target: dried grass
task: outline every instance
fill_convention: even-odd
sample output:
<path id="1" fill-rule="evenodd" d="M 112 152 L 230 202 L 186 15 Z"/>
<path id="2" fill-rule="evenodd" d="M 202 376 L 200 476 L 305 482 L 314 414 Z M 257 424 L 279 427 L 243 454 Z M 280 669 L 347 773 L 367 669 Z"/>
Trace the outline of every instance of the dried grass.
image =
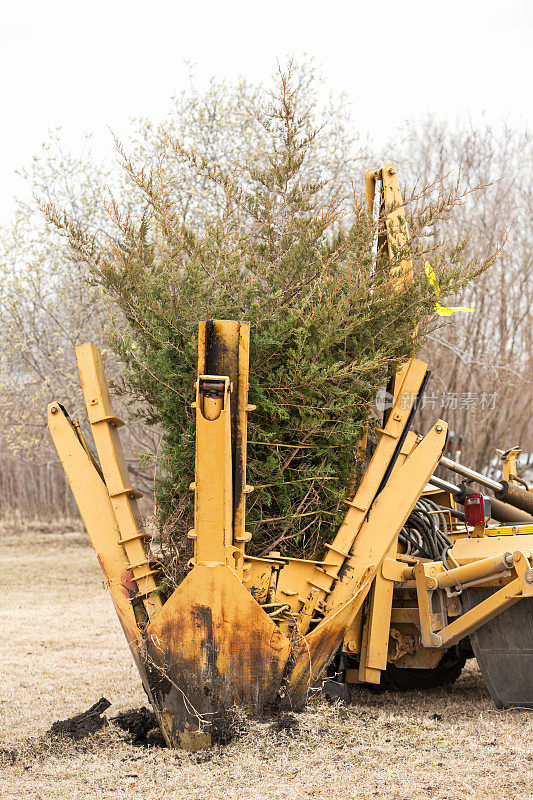
<path id="1" fill-rule="evenodd" d="M 131 796 L 138 800 L 238 798 L 242 800 L 369 798 L 455 800 L 459 798 L 526 800 L 531 794 L 533 716 L 525 711 L 496 711 L 475 666 L 470 667 L 451 691 L 433 691 L 423 695 L 386 693 L 376 696 L 365 690 L 355 691 L 353 705 L 345 708 L 316 700 L 298 717 L 299 729 L 274 734 L 269 724 L 252 723 L 244 736 L 225 748 L 194 754 L 133 746 L 123 732 L 111 726 L 77 743 L 52 741 L 44 734 L 54 720 L 81 712 L 104 694 L 113 704 L 107 716 L 146 703 L 136 671 L 104 589 L 94 555 L 80 534 L 35 530 L 0 534 L 0 554 L 4 578 L 1 615 L 3 640 L 0 710 L 0 797 L 9 800 L 67 798 L 71 800 Z"/>

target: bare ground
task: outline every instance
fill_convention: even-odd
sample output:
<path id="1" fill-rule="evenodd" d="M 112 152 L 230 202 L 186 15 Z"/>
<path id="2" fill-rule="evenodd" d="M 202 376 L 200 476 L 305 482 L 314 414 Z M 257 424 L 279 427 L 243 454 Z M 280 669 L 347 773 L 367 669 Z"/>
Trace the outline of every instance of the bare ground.
<path id="1" fill-rule="evenodd" d="M 299 727 L 293 734 L 272 732 L 269 723 L 252 723 L 244 735 L 226 747 L 195 754 L 132 745 L 125 733 L 111 725 L 77 743 L 55 741 L 45 735 L 53 722 L 85 710 L 103 695 L 113 702 L 107 716 L 147 703 L 102 580 L 96 560 L 83 534 L 36 527 L 25 531 L 0 531 L 0 559 L 2 579 L 0 721 L 0 797 L 8 800 L 66 798 L 70 800 L 131 796 L 138 800 L 165 800 L 172 798 L 199 800 L 279 798 L 283 800 L 357 798 L 458 800 L 464 798 L 531 799 L 533 716 L 524 710 L 498 711 L 493 706 L 475 664 L 469 667 L 453 689 L 422 694 L 372 694 L 365 690 L 355 691 L 352 706 L 329 705 L 315 698 L 298 718 Z"/>

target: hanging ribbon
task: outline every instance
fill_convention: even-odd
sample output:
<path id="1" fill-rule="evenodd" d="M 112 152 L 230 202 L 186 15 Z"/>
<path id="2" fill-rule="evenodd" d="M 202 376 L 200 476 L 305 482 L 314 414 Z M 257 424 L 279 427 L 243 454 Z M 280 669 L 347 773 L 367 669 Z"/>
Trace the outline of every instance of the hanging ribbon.
<path id="1" fill-rule="evenodd" d="M 424 270 L 429 282 L 435 290 L 437 301 L 434 306 L 436 313 L 441 316 L 450 316 L 456 312 L 473 312 L 474 309 L 466 307 L 444 307 L 439 303 L 440 295 L 440 290 L 437 277 L 428 260 L 427 262 L 426 260 Z"/>

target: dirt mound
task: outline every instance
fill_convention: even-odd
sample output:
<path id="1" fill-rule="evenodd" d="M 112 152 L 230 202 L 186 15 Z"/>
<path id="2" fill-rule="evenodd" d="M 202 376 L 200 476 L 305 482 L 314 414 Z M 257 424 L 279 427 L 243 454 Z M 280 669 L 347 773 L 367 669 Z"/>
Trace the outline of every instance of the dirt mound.
<path id="1" fill-rule="evenodd" d="M 299 720 L 292 714 L 288 713 L 283 715 L 277 719 L 270 725 L 269 729 L 272 733 L 277 734 L 284 733 L 288 735 L 292 735 L 298 732 L 299 728 Z"/>
<path id="2" fill-rule="evenodd" d="M 139 746 L 165 747 L 165 741 L 159 729 L 155 714 L 144 706 L 138 709 L 133 709 L 122 713 L 110 719 L 112 722 L 124 731 L 130 734 L 132 740 L 132 744 Z"/>
<path id="3" fill-rule="evenodd" d="M 245 733 L 247 729 L 246 716 L 237 709 L 235 710 L 225 710 L 214 714 L 208 727 L 208 732 L 210 733 L 212 744 L 226 745 Z"/>
<path id="4" fill-rule="evenodd" d="M 59 737 L 68 738 L 77 741 L 90 734 L 94 733 L 103 727 L 108 724 L 107 718 L 101 714 L 112 704 L 103 696 L 99 701 L 92 706 L 86 711 L 65 720 L 59 720 L 53 723 L 51 727 L 46 733 L 52 737 Z"/>

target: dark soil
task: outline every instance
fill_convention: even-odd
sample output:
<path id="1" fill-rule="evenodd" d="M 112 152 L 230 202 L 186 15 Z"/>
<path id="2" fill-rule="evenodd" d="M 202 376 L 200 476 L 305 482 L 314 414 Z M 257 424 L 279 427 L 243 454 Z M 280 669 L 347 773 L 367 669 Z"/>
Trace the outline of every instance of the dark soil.
<path id="1" fill-rule="evenodd" d="M 284 733 L 288 735 L 292 735 L 298 732 L 299 728 L 299 721 L 293 714 L 287 713 L 272 722 L 269 729 L 272 733 L 277 734 Z"/>
<path id="2" fill-rule="evenodd" d="M 207 729 L 211 736 L 212 744 L 226 745 L 244 733 L 247 727 L 243 718 L 237 712 L 226 710 L 214 714 L 211 722 Z"/>
<path id="3" fill-rule="evenodd" d="M 143 747 L 167 747 L 164 738 L 159 728 L 156 716 L 149 708 L 143 707 L 126 711 L 108 720 L 103 714 L 111 704 L 106 698 L 102 698 L 86 711 L 66 720 L 55 721 L 46 734 L 54 738 L 66 738 L 77 741 L 99 730 L 110 722 L 128 734 L 133 745 Z M 213 716 L 207 728 L 211 736 L 212 744 L 226 745 L 244 733 L 247 727 L 243 717 L 234 711 L 221 711 Z M 283 717 L 280 722 L 281 730 L 291 726 L 291 722 L 283 722 Z M 3 757 L 7 761 L 10 754 L 6 753 Z"/>
<path id="4" fill-rule="evenodd" d="M 102 697 L 99 701 L 92 706 L 86 711 L 68 719 L 55 721 L 47 733 L 53 737 L 59 737 L 68 738 L 77 741 L 90 734 L 94 733 L 103 727 L 108 724 L 107 718 L 101 714 L 112 704 L 106 699 Z"/>
<path id="5" fill-rule="evenodd" d="M 165 747 L 166 745 L 162 734 L 159 728 L 155 714 L 144 706 L 138 709 L 133 709 L 122 713 L 111 719 L 112 722 L 126 732 L 132 737 L 132 744 L 138 746 L 151 747 Z"/>
<path id="6" fill-rule="evenodd" d="M 16 762 L 18 755 L 17 750 L 8 748 L 0 748 L 0 764 L 8 764 L 12 765 Z"/>

